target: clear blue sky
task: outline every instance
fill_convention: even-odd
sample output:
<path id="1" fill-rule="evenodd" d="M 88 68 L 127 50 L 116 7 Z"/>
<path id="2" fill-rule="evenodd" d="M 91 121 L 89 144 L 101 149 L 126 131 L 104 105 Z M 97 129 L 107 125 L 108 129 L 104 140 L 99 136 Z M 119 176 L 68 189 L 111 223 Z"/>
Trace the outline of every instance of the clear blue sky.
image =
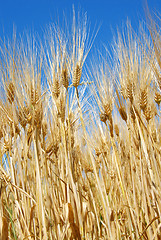
<path id="1" fill-rule="evenodd" d="M 38 33 L 38 35 L 42 35 L 43 30 L 49 23 L 57 21 L 59 16 L 60 22 L 63 18 L 63 14 L 67 15 L 67 19 L 72 16 L 72 5 L 74 4 L 76 12 L 81 9 L 82 11 L 87 12 L 87 14 L 91 24 L 91 29 L 95 25 L 99 26 L 101 23 L 101 28 L 97 37 L 96 42 L 100 42 L 106 43 L 112 40 L 112 28 L 115 32 L 117 25 L 120 29 L 122 22 L 126 23 L 127 17 L 130 19 L 133 29 L 137 30 L 139 20 L 145 19 L 145 14 L 144 10 L 145 4 L 145 0 L 78 0 L 21 0 L 0 0 L 0 38 L 7 37 L 11 38 L 13 31 L 13 26 L 17 27 L 16 28 L 17 35 L 21 34 L 25 31 Z M 150 9 L 161 13 L 161 0 L 147 0 Z"/>

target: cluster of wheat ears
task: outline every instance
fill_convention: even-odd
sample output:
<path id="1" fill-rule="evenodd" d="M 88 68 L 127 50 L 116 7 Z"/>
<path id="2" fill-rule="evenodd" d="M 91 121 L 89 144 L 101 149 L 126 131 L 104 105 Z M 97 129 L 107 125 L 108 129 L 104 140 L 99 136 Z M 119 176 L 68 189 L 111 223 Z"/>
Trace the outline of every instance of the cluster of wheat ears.
<path id="1" fill-rule="evenodd" d="M 139 34 L 135 34 L 128 23 L 125 34 L 118 33 L 112 48 L 111 58 L 102 53 L 97 55 L 97 60 L 91 62 L 86 58 L 93 43 L 94 38 L 90 38 L 86 16 L 77 23 L 74 16 L 72 30 L 63 31 L 59 28 L 50 26 L 43 44 L 30 38 L 23 40 L 14 38 L 11 43 L 1 42 L 0 51 L 0 169 L 0 239 L 4 240 L 11 239 L 53 239 L 57 240 L 70 239 L 117 239 L 161 239 L 161 136 L 160 108 L 161 96 L 161 40 L 160 25 L 149 18 L 148 28 L 142 27 Z"/>

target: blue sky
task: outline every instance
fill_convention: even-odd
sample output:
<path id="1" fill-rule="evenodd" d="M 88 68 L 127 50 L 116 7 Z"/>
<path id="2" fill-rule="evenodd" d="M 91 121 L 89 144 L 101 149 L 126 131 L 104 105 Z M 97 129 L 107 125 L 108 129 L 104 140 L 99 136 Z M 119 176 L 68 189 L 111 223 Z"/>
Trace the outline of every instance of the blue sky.
<path id="1" fill-rule="evenodd" d="M 76 11 L 81 10 L 87 13 L 91 25 L 92 30 L 96 24 L 97 27 L 101 25 L 101 27 L 97 36 L 96 43 L 102 43 L 108 44 L 112 39 L 112 28 L 116 33 L 116 27 L 121 28 L 122 24 L 126 22 L 127 18 L 131 21 L 132 26 L 136 31 L 140 20 L 145 19 L 145 14 L 144 10 L 145 4 L 145 0 L 81 0 L 77 1 L 71 0 L 1 0 L 0 9 L 0 38 L 6 37 L 11 39 L 13 31 L 13 25 L 16 29 L 17 35 L 21 34 L 22 35 L 24 31 L 33 32 L 41 36 L 42 36 L 43 31 L 49 23 L 59 21 L 61 22 L 65 13 L 67 20 L 71 19 L 72 13 L 72 5 L 74 5 Z M 161 13 L 161 0 L 147 0 L 150 9 Z"/>

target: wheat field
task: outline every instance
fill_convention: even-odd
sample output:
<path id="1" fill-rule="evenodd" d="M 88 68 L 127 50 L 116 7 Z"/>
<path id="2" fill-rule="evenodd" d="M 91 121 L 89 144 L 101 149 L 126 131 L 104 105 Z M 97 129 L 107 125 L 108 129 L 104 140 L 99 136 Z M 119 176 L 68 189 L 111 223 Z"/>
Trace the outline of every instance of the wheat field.
<path id="1" fill-rule="evenodd" d="M 107 239 L 114 240 L 136 239 L 155 240 L 161 239 L 161 131 L 160 112 L 161 92 L 161 42 L 160 21 L 155 21 L 149 16 L 146 29 L 142 26 L 137 35 L 128 22 L 126 31 L 122 33 L 118 32 L 112 48 L 112 56 L 106 58 L 106 51 L 87 61 L 90 51 L 93 46 L 95 37 L 90 37 L 86 16 L 79 21 L 74 16 L 72 28 L 65 31 L 56 26 L 50 26 L 43 44 L 33 38 L 17 39 L 15 34 L 11 42 L 1 41 L 0 46 L 0 168 L 0 239 L 33 240 L 41 239 L 66 240 L 70 239 L 81 240 Z"/>

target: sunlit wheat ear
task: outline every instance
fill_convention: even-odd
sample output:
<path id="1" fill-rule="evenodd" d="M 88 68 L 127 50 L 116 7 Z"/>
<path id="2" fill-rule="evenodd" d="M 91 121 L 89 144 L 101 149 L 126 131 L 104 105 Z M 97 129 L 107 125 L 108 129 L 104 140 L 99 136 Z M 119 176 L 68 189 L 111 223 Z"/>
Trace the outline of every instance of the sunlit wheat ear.
<path id="1" fill-rule="evenodd" d="M 147 91 L 147 87 L 143 88 L 145 89 L 140 89 L 140 97 L 139 101 L 141 110 L 142 110 L 145 111 L 143 110 L 147 107 L 148 101 L 148 96 L 146 95 L 148 95 Z"/>
<path id="2" fill-rule="evenodd" d="M 127 98 L 127 90 L 125 84 L 121 83 L 120 92 L 124 99 L 126 100 Z"/>
<path id="3" fill-rule="evenodd" d="M 103 108 L 105 113 L 106 113 L 108 119 L 109 121 L 112 117 L 112 110 L 113 110 L 112 106 L 112 102 L 110 99 L 109 102 L 105 103 L 103 103 Z"/>
<path id="4" fill-rule="evenodd" d="M 152 111 L 151 106 L 147 106 L 144 110 L 143 112 L 145 117 L 148 123 L 150 120 L 153 116 L 152 115 Z"/>
<path id="5" fill-rule="evenodd" d="M 133 109 L 131 105 L 130 108 L 130 116 L 134 123 L 136 117 L 135 116 L 134 110 Z"/>
<path id="6" fill-rule="evenodd" d="M 5 188 L 7 185 L 7 184 L 11 182 L 11 176 L 5 172 L 5 171 L 1 166 L 0 169 L 0 178 Z"/>
<path id="7" fill-rule="evenodd" d="M 156 114 L 157 114 L 155 105 L 152 103 L 148 105 L 147 105 L 143 112 L 144 115 L 148 123 Z"/>
<path id="8" fill-rule="evenodd" d="M 22 109 L 20 106 L 17 112 L 17 117 L 19 122 L 23 128 L 25 128 L 27 124 L 26 114 L 25 110 L 27 109 Z"/>
<path id="9" fill-rule="evenodd" d="M 59 97 L 60 91 L 60 84 L 58 74 L 55 75 L 55 73 L 53 77 L 52 92 L 54 97 L 57 98 Z"/>
<path id="10" fill-rule="evenodd" d="M 39 99 L 38 92 L 37 88 L 36 90 L 32 85 L 31 88 L 31 103 L 34 107 L 35 106 Z"/>
<path id="11" fill-rule="evenodd" d="M 120 106 L 122 107 L 118 107 L 120 108 L 118 109 L 122 119 L 126 122 L 127 120 L 127 115 L 126 110 L 124 106 Z"/>
<path id="12" fill-rule="evenodd" d="M 159 107 L 160 106 L 161 98 L 161 93 L 157 91 L 155 93 L 154 99 L 158 106 Z"/>
<path id="13" fill-rule="evenodd" d="M 7 87 L 7 98 L 10 104 L 12 104 L 13 100 L 14 102 L 15 94 L 15 87 L 13 83 L 11 82 L 10 82 Z"/>
<path id="14" fill-rule="evenodd" d="M 34 105 L 35 105 L 35 91 L 32 85 L 31 88 L 31 104 Z"/>
<path id="15" fill-rule="evenodd" d="M 75 88 L 77 88 L 79 86 L 82 73 L 82 68 L 79 63 L 77 63 L 75 68 L 74 71 L 73 75 L 73 79 L 72 83 Z"/>
<path id="16" fill-rule="evenodd" d="M 62 75 L 61 73 L 62 79 L 62 83 L 65 88 L 68 89 L 69 83 L 69 75 L 68 70 L 66 66 L 66 64 L 62 70 Z"/>
<path id="17" fill-rule="evenodd" d="M 126 92 L 127 94 L 127 98 L 129 98 L 130 102 L 133 103 L 134 92 L 135 88 L 134 83 L 129 81 L 127 84 Z"/>

